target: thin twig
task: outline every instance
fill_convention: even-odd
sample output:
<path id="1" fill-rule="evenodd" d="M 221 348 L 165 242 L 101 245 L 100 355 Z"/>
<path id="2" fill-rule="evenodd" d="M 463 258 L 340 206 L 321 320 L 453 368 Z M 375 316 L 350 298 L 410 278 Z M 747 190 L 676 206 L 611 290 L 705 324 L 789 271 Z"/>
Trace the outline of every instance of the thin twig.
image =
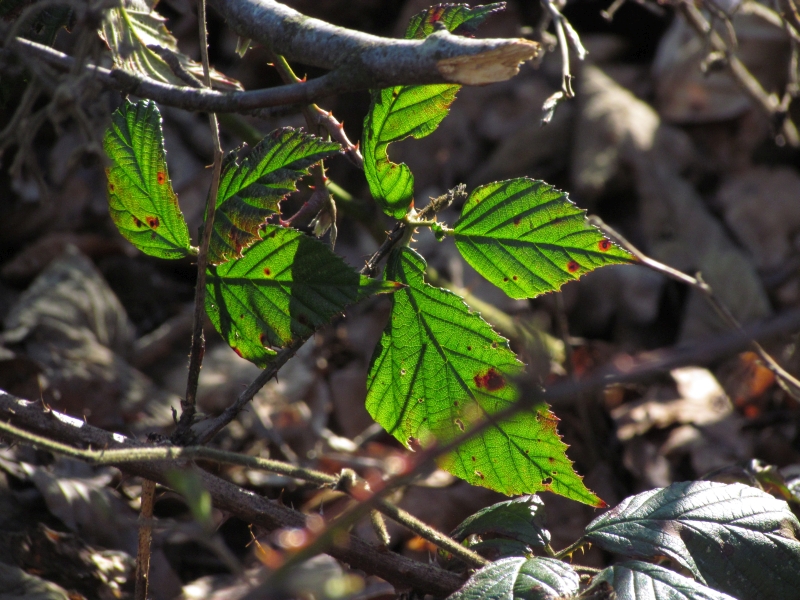
<path id="1" fill-rule="evenodd" d="M 203 328 L 205 316 L 206 274 L 209 247 L 212 234 L 216 209 L 217 195 L 221 172 L 223 156 L 217 117 L 213 111 L 208 114 L 212 135 L 214 155 L 211 182 L 206 203 L 205 218 L 198 254 L 192 338 L 186 393 L 181 403 L 182 410 L 178 426 L 173 436 L 174 441 L 186 443 L 191 441 L 190 431 L 196 412 L 196 396 L 205 347 Z M 210 69 L 208 53 L 205 0 L 197 0 L 199 33 L 204 82 L 206 88 L 211 89 Z"/>
<path id="2" fill-rule="evenodd" d="M 242 466 L 271 472 L 319 485 L 332 486 L 354 497 L 358 497 L 357 489 L 368 490 L 367 483 L 350 470 L 346 470 L 338 476 L 269 459 L 219 450 L 202 446 L 173 447 L 167 446 L 155 447 L 151 446 L 104 450 L 79 449 L 36 435 L 0 421 L 0 432 L 4 437 L 28 443 L 40 448 L 82 460 L 97 465 L 121 465 L 132 463 L 197 460 Z M 381 498 L 376 506 L 376 510 L 430 542 L 463 560 L 469 565 L 476 567 L 484 566 L 488 561 L 451 538 L 424 523 L 406 511 Z M 152 492 L 148 486 L 156 487 L 154 483 L 146 480 L 143 484 L 140 535 L 140 557 L 143 551 L 143 540 L 146 533 L 148 556 L 140 561 L 145 567 L 149 562 L 149 542 L 152 517 Z M 150 494 L 150 507 L 146 509 L 146 492 Z"/>
<path id="3" fill-rule="evenodd" d="M 755 103 L 767 117 L 773 128 L 779 132 L 783 141 L 793 147 L 800 147 L 800 136 L 795 125 L 784 109 L 776 96 L 767 93 L 758 81 L 732 51 L 723 39 L 711 26 L 703 15 L 690 0 L 677 0 L 677 7 L 689 24 L 701 38 L 708 40 L 713 51 L 720 52 L 725 56 L 728 68 L 732 76 L 742 89 Z"/>
<path id="4" fill-rule="evenodd" d="M 144 478 L 142 482 L 141 505 L 139 519 L 138 548 L 137 553 L 134 600 L 147 600 L 151 551 L 152 527 L 156 482 Z"/>
<path id="5" fill-rule="evenodd" d="M 700 273 L 693 277 L 657 261 L 646 255 L 617 231 L 596 216 L 588 217 L 592 224 L 602 230 L 605 234 L 632 254 L 643 265 L 674 280 L 685 284 L 699 291 L 703 297 L 726 325 L 737 332 L 744 333 L 744 329 L 729 309 L 714 293 L 711 287 L 702 278 Z M 776 377 L 782 388 L 794 398 L 800 400 L 800 381 L 781 367 L 773 357 L 755 340 L 751 340 L 752 347 L 764 364 Z"/>

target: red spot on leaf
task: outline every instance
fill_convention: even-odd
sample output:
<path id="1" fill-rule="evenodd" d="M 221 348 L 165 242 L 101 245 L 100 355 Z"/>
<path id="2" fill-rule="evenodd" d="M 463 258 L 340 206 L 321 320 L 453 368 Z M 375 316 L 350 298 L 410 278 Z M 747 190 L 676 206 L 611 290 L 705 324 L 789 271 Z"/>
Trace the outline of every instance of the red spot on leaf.
<path id="1" fill-rule="evenodd" d="M 266 276 L 270 276 L 271 274 L 271 270 L 268 268 L 264 268 L 264 273 Z"/>
<path id="2" fill-rule="evenodd" d="M 142 223 L 136 216 L 132 216 L 134 224 L 138 228 L 142 227 Z"/>
<path id="3" fill-rule="evenodd" d="M 580 270 L 580 264 L 573 260 L 567 264 L 567 268 L 570 273 L 574 273 Z"/>
<path id="4" fill-rule="evenodd" d="M 160 223 L 158 218 L 154 216 L 147 216 L 146 219 L 148 225 L 151 229 L 155 229 L 159 227 Z"/>
<path id="5" fill-rule="evenodd" d="M 262 332 L 259 336 L 259 340 L 262 346 L 266 346 L 265 338 L 266 338 L 265 334 Z"/>
<path id="6" fill-rule="evenodd" d="M 609 240 L 605 239 L 598 241 L 598 247 L 601 252 L 606 252 L 611 248 L 612 244 Z"/>
<path id="7" fill-rule="evenodd" d="M 115 187 L 113 183 L 109 183 L 109 184 L 108 188 L 110 192 L 114 192 L 115 191 Z"/>
<path id="8" fill-rule="evenodd" d="M 505 379 L 492 367 L 484 374 L 475 375 L 474 380 L 475 384 L 478 388 L 482 388 L 488 391 L 496 391 L 505 387 L 506 383 Z"/>
<path id="9" fill-rule="evenodd" d="M 431 22 L 436 22 L 440 20 L 443 13 L 443 8 L 438 8 L 431 14 L 430 19 Z"/>
<path id="10" fill-rule="evenodd" d="M 515 280 L 516 282 L 518 278 L 515 274 L 513 277 L 514 282 Z"/>
<path id="11" fill-rule="evenodd" d="M 233 351 L 240 357 L 243 357 L 241 350 L 235 347 L 232 347 Z"/>
<path id="12" fill-rule="evenodd" d="M 158 173 L 157 171 L 157 181 L 159 185 L 163 185 L 166 181 L 166 176 L 164 172 L 159 171 Z"/>

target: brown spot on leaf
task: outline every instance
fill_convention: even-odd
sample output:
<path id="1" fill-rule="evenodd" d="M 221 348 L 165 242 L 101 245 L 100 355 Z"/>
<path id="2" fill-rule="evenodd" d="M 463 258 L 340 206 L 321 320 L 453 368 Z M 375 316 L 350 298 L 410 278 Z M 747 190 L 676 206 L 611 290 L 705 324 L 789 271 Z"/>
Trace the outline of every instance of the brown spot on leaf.
<path id="1" fill-rule="evenodd" d="M 515 226 L 519 226 L 521 222 L 521 217 L 518 216 L 513 219 L 513 222 Z"/>
<path id="2" fill-rule="evenodd" d="M 518 276 L 514 275 L 513 278 L 514 281 L 517 281 L 518 280 Z"/>
<path id="3" fill-rule="evenodd" d="M 555 463 L 555 459 L 552 457 L 548 457 L 548 461 L 552 464 L 553 463 Z"/>
<path id="4" fill-rule="evenodd" d="M 459 406 L 459 402 L 458 401 L 454 401 L 453 404 L 456 408 L 457 407 Z"/>
<path id="5" fill-rule="evenodd" d="M 485 478 L 484 474 L 481 472 L 476 470 L 474 474 L 482 480 L 486 479 Z"/>
<path id="6" fill-rule="evenodd" d="M 475 456 L 471 456 L 471 460 L 474 462 L 476 462 L 476 460 L 477 460 Z"/>
<path id="7" fill-rule="evenodd" d="M 142 227 L 143 224 L 142 223 L 136 216 L 132 216 L 134 224 L 138 228 Z"/>
<path id="8" fill-rule="evenodd" d="M 598 242 L 598 247 L 601 252 L 606 252 L 611 248 L 612 244 L 608 239 L 603 239 Z"/>
<path id="9" fill-rule="evenodd" d="M 546 477 L 548 478 L 543 479 L 541 483 L 541 485 L 545 487 L 549 486 L 552 482 L 553 481 L 551 477 Z"/>
<path id="10" fill-rule="evenodd" d="M 232 347 L 233 351 L 240 357 L 243 357 L 241 350 L 235 347 Z"/>
<path id="11" fill-rule="evenodd" d="M 567 268 L 570 273 L 574 273 L 578 271 L 580 268 L 580 264 L 573 260 L 567 264 Z"/>
<path id="12" fill-rule="evenodd" d="M 266 344 L 265 340 L 266 336 L 265 333 L 262 332 L 259 336 L 259 340 L 262 346 L 266 346 Z"/>
<path id="13" fill-rule="evenodd" d="M 488 391 L 496 391 L 505 387 L 506 382 L 502 375 L 495 370 L 493 366 L 484 374 L 479 374 L 475 375 L 474 380 L 475 384 L 478 388 L 482 388 Z"/>
<path id="14" fill-rule="evenodd" d="M 309 326 L 309 320 L 307 316 L 303 314 L 299 314 L 297 317 L 298 322 L 305 326 Z"/>
<path id="15" fill-rule="evenodd" d="M 166 181 L 166 176 L 164 172 L 160 171 L 158 172 L 157 173 L 157 182 L 159 185 L 163 185 Z"/>
<path id="16" fill-rule="evenodd" d="M 159 227 L 160 223 L 158 217 L 152 216 L 147 216 L 146 219 L 148 226 L 152 229 L 156 229 Z"/>
<path id="17" fill-rule="evenodd" d="M 504 277 L 503 280 L 504 282 L 508 282 L 509 280 L 509 278 L 508 277 Z"/>
<path id="18" fill-rule="evenodd" d="M 266 276 L 270 276 L 271 274 L 271 270 L 267 267 L 266 269 L 265 267 L 263 271 Z"/>
<path id="19" fill-rule="evenodd" d="M 110 192 L 114 192 L 115 191 L 115 187 L 113 183 L 109 183 L 109 184 L 108 188 Z"/>

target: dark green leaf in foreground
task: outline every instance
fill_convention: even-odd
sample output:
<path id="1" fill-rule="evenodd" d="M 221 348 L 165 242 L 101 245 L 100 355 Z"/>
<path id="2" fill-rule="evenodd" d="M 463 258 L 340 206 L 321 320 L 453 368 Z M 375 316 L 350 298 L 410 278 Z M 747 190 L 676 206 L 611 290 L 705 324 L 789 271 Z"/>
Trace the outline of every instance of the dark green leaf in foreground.
<path id="1" fill-rule="evenodd" d="M 579 575 L 566 563 L 552 558 L 508 558 L 499 560 L 485 567 L 473 575 L 459 591 L 449 596 L 447 600 L 558 600 L 571 597 L 579 590 Z"/>
<path id="2" fill-rule="evenodd" d="M 586 529 L 586 538 L 608 551 L 634 557 L 648 558 L 667 556 L 694 574 L 702 583 L 739 598 L 796 598 L 800 584 L 800 543 L 797 539 L 800 525 L 786 503 L 750 486 L 699 481 L 678 483 L 665 488 L 653 490 L 625 499 L 620 505 L 596 519 Z"/>
<path id="3" fill-rule="evenodd" d="M 505 1 L 481 6 L 477 6 L 473 8 L 466 4 L 440 4 L 432 6 L 411 17 L 405 35 L 405 39 L 423 39 L 435 31 L 437 23 L 446 27 L 449 32 L 459 34 L 468 35 L 474 33 L 489 15 L 503 11 L 506 6 Z"/>
<path id="4" fill-rule="evenodd" d="M 544 526 L 544 503 L 537 495 L 529 495 L 494 504 L 481 510 L 464 520 L 451 534 L 454 539 L 461 541 L 472 535 L 487 536 L 500 536 L 520 541 L 532 547 L 542 547 L 550 543 L 550 533 Z"/>
<path id="5" fill-rule="evenodd" d="M 299 338 L 307 337 L 350 304 L 376 293 L 392 291 L 398 288 L 398 284 L 373 280 L 358 274 L 324 244 L 293 229 L 268 224 L 263 233 L 264 239 L 250 246 L 240 258 L 208 269 L 207 278 L 206 310 L 214 326 L 237 354 L 264 368 L 277 348 L 282 347 Z"/>
<path id="6" fill-rule="evenodd" d="M 190 240 L 188 230 L 169 177 L 164 149 L 160 112 L 154 102 L 146 100 L 133 104 L 127 101 L 112 116 L 112 126 L 105 132 L 104 147 L 113 164 L 107 169 L 109 206 L 112 219 L 122 235 L 144 253 L 162 258 L 176 259 L 187 256 L 190 252 Z"/>
<path id="7" fill-rule="evenodd" d="M 373 197 L 387 214 L 398 219 L 406 215 L 414 196 L 414 177 L 407 165 L 391 163 L 387 153 L 389 144 L 411 137 L 418 139 L 431 134 L 446 116 L 460 86 L 456 84 L 437 84 L 431 85 L 397 86 L 374 91 L 370 108 L 364 124 L 364 170 Z M 434 31 L 434 23 L 439 23 L 452 32 L 470 33 L 491 14 L 504 8 L 504 3 L 471 8 L 464 4 L 452 5 L 444 4 L 431 7 L 411 18 L 406 34 L 406 39 L 422 39 Z"/>
<path id="8" fill-rule="evenodd" d="M 314 163 L 338 153 L 341 148 L 339 144 L 322 140 L 299 130 L 287 127 L 273 131 L 253 148 L 242 160 L 238 160 L 236 154 L 231 153 L 223 166 L 218 193 L 213 232 L 209 249 L 209 263 L 216 264 L 241 256 L 241 251 L 258 240 L 258 230 L 268 216 L 278 211 L 280 201 L 288 194 L 296 190 L 296 180 L 308 173 L 306 169 Z"/>
<path id="9" fill-rule="evenodd" d="M 508 341 L 499 335 L 477 314 L 471 312 L 460 297 L 450 292 L 424 283 L 425 261 L 413 250 L 402 248 L 391 253 L 385 272 L 386 279 L 408 285 L 394 294 L 391 317 L 376 350 L 368 377 L 367 410 L 384 428 L 408 447 L 427 447 L 452 440 L 474 425 L 514 403 L 519 393 L 511 380 L 522 371 L 522 366 L 508 346 Z M 438 459 L 441 467 L 475 485 L 484 486 L 509 495 L 547 490 L 593 505 L 602 505 L 602 501 L 586 488 L 565 454 L 566 447 L 556 431 L 556 419 L 543 403 L 534 409 L 521 410 L 507 420 L 495 423 L 463 444 L 454 452 Z"/>
<path id="10" fill-rule="evenodd" d="M 599 230 L 587 222 L 584 211 L 569 201 L 566 194 L 541 181 L 524 177 L 481 186 L 471 193 L 454 228 L 456 245 L 467 262 L 486 278 L 513 298 L 529 298 L 557 290 L 565 283 L 601 266 L 631 262 L 631 255 L 605 238 Z"/>
<path id="11" fill-rule="evenodd" d="M 609 592 L 613 591 L 615 600 L 736 600 L 730 596 L 707 587 L 691 579 L 657 565 L 638 561 L 631 561 L 607 568 L 593 578 L 591 586 L 580 597 L 585 598 L 611 598 Z"/>

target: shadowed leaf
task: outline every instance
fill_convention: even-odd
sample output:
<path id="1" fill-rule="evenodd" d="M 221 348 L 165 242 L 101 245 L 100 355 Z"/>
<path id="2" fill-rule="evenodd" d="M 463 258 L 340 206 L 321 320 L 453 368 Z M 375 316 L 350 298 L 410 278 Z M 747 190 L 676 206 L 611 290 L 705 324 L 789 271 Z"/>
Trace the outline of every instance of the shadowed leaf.
<path id="1" fill-rule="evenodd" d="M 112 124 L 105 134 L 104 147 L 113 164 L 107 169 L 109 208 L 112 219 L 122 235 L 144 253 L 162 258 L 175 259 L 187 256 L 191 252 L 188 228 L 180 209 L 168 172 L 164 147 L 160 112 L 154 102 L 145 99 L 134 104 L 127 101 L 112 115 Z"/>
<path id="2" fill-rule="evenodd" d="M 235 153 L 229 154 L 221 175 L 212 237 L 209 249 L 209 263 L 216 264 L 241 256 L 242 250 L 258 240 L 258 230 L 268 216 L 278 211 L 280 201 L 288 194 L 297 190 L 295 181 L 308 173 L 307 167 L 340 151 L 340 145 L 334 142 L 328 142 L 299 130 L 287 127 L 273 131 L 253 148 L 245 158 L 238 160 Z"/>
<path id="3" fill-rule="evenodd" d="M 607 593 L 610 586 L 616 600 L 736 600 L 730 596 L 707 587 L 691 579 L 657 565 L 638 561 L 630 561 L 607 568 L 594 577 L 591 585 L 581 597 L 596 598 L 595 592 Z"/>
<path id="4" fill-rule="evenodd" d="M 175 85 L 184 86 L 188 83 L 175 73 L 161 54 L 167 54 L 172 56 L 179 69 L 184 71 L 184 77 L 194 77 L 198 82 L 203 80 L 203 66 L 179 52 L 176 38 L 165 28 L 166 19 L 152 9 L 155 2 L 146 2 L 142 0 L 126 0 L 123 5 L 105 10 L 99 34 L 110 49 L 115 66 L 160 82 Z M 243 90 L 242 86 L 236 81 L 211 68 L 212 87 L 231 90 Z"/>
<path id="5" fill-rule="evenodd" d="M 471 535 L 484 535 L 501 536 L 520 541 L 532 547 L 542 547 L 550 543 L 550 532 L 544 528 L 544 503 L 537 495 L 529 495 L 498 503 L 480 510 L 466 519 L 451 533 L 451 537 L 460 542 Z"/>
<path id="6" fill-rule="evenodd" d="M 800 524 L 785 502 L 775 498 L 758 489 L 744 485 L 698 481 L 677 483 L 627 498 L 618 506 L 593 521 L 586 529 L 586 538 L 608 551 L 634 557 L 649 558 L 666 555 L 696 576 L 701 582 L 739 598 L 787 598 L 796 596 L 800 569 L 800 543 L 797 539 Z"/>
<path id="7" fill-rule="evenodd" d="M 347 306 L 372 294 L 392 291 L 400 287 L 394 282 L 373 280 L 358 274 L 324 244 L 293 229 L 268 224 L 263 233 L 264 238 L 248 248 L 242 257 L 209 269 L 207 276 L 206 310 L 212 323 L 236 353 L 264 369 L 275 351 L 296 339 L 309 336 Z"/>
<path id="8" fill-rule="evenodd" d="M 518 178 L 485 185 L 473 190 L 464 206 L 460 218 L 454 225 L 456 245 L 467 262 L 486 278 L 513 298 L 530 298 L 559 289 L 565 283 L 601 266 L 632 262 L 632 256 L 605 238 L 600 231 L 585 220 L 585 212 L 569 201 L 566 194 L 541 181 L 525 178 Z"/>
<path id="9" fill-rule="evenodd" d="M 448 600 L 484 600 L 488 598 L 495 600 L 558 600 L 571 597 L 578 591 L 580 580 L 578 575 L 571 566 L 559 560 L 548 558 L 520 558 L 516 557 L 498 560 L 480 570 L 469 579 L 462 589 L 448 597 Z"/>
<path id="10" fill-rule="evenodd" d="M 368 378 L 367 410 L 386 430 L 408 447 L 419 445 L 424 448 L 451 440 L 514 402 L 519 396 L 513 380 L 522 370 L 522 365 L 508 346 L 508 341 L 499 335 L 477 314 L 471 312 L 460 297 L 446 290 L 430 286 L 422 281 L 426 263 L 415 251 L 404 248 L 391 254 L 384 277 L 408 285 L 394 294 L 391 317 L 374 355 Z M 602 505 L 602 501 L 586 489 L 565 453 L 566 447 L 556 431 L 556 419 L 543 403 L 534 409 L 522 410 L 507 420 L 496 423 L 463 444 L 456 451 L 439 459 L 441 467 L 475 485 L 484 486 L 509 495 L 548 490 L 588 504 Z"/>

